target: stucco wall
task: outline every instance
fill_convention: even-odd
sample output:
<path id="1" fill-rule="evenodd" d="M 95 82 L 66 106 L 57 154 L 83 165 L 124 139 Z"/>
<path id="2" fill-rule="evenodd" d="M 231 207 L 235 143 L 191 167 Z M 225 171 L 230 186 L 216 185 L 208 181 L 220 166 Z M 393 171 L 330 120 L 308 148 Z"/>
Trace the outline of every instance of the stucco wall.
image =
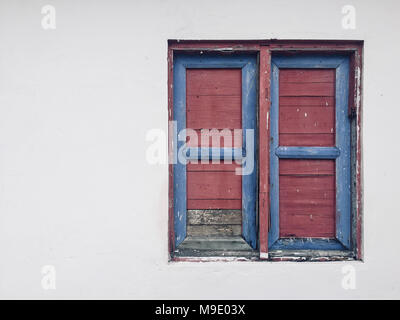
<path id="1" fill-rule="evenodd" d="M 12 1 L 0 0 L 0 298 L 7 298 L 240 298 L 400 298 L 400 266 L 398 233 L 400 221 L 398 195 L 399 170 L 398 125 L 400 110 L 397 102 L 400 46 L 396 36 L 400 28 L 399 1 L 201 1 L 68 1 Z M 167 133 L 167 42 L 168 38 L 191 39 L 365 39 L 363 108 L 364 206 L 364 238 L 365 262 L 305 263 L 234 262 L 230 263 L 167 263 L 168 165 L 150 165 L 146 160 L 146 132 L 158 127 Z M 56 30 L 43 30 L 41 8 L 48 3 L 56 8 Z M 348 3 L 356 8 L 356 30 L 342 29 L 342 7 Z M 41 268 L 46 265 L 54 266 L 56 273 L 56 290 L 43 290 Z M 356 272 L 356 289 L 347 291 L 342 286 L 342 265 L 353 265 Z"/>

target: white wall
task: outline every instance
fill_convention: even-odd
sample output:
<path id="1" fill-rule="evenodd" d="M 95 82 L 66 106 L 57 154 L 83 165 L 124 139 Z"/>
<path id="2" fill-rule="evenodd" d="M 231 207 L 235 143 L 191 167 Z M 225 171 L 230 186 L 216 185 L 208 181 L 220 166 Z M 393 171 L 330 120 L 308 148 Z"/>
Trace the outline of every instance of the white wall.
<path id="1" fill-rule="evenodd" d="M 213 1 L 134 1 L 0 0 L 0 298 L 7 298 L 233 298 L 400 298 L 400 243 L 398 239 L 400 218 L 398 195 L 399 170 L 398 125 L 399 121 L 398 84 L 400 48 L 397 35 L 400 29 L 399 1 Z M 145 138 L 147 131 L 153 128 L 167 129 L 167 42 L 168 38 L 193 39 L 365 39 L 364 76 L 364 209 L 365 263 L 258 263 L 251 262 L 213 263 L 167 263 L 167 232 L 168 186 L 167 165 L 150 166 L 146 161 L 145 152 L 150 143 Z M 54 5 L 57 13 L 57 29 L 44 31 L 41 26 L 41 7 L 46 4 Z M 357 26 L 355 30 L 343 30 L 341 7 L 350 3 L 356 7 Z M 56 267 L 56 290 L 43 290 L 41 269 L 45 264 Z M 342 266 L 351 264 L 356 270 L 356 290 L 342 289 Z"/>

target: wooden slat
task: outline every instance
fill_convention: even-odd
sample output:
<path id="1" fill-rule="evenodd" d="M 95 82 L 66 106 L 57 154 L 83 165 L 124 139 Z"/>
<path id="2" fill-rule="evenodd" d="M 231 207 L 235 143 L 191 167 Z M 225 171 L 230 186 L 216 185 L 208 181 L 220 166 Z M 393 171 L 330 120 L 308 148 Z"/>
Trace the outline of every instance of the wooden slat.
<path id="1" fill-rule="evenodd" d="M 188 199 L 187 202 L 187 209 L 241 209 L 242 207 L 242 200 L 240 199 Z"/>
<path id="2" fill-rule="evenodd" d="M 289 106 L 298 107 L 305 106 L 326 107 L 334 107 L 335 105 L 335 97 L 319 97 L 297 96 L 295 97 L 280 97 L 279 100 L 279 105 L 282 106 Z"/>
<path id="3" fill-rule="evenodd" d="M 189 171 L 187 174 L 187 199 L 241 199 L 241 176 L 231 172 L 193 172 Z"/>
<path id="4" fill-rule="evenodd" d="M 240 96 L 241 88 L 241 69 L 187 69 L 186 77 L 187 85 L 187 95 L 217 95 Z"/>
<path id="5" fill-rule="evenodd" d="M 280 176 L 279 186 L 281 191 L 283 191 L 301 188 L 316 189 L 331 190 L 335 190 L 335 178 L 332 176 Z"/>
<path id="6" fill-rule="evenodd" d="M 288 83 L 282 82 L 279 89 L 280 91 L 279 95 L 283 97 L 286 96 L 307 96 L 328 97 L 333 97 L 335 94 L 335 86 L 330 83 Z"/>
<path id="7" fill-rule="evenodd" d="M 308 107 L 300 107 L 296 108 L 279 106 L 279 133 L 333 133 L 335 132 L 335 110 L 331 107 L 320 108 Z"/>
<path id="8" fill-rule="evenodd" d="M 190 236 L 204 236 L 208 237 L 213 236 L 237 236 L 241 235 L 241 225 L 187 225 L 187 235 Z"/>
<path id="9" fill-rule="evenodd" d="M 297 134 L 290 133 L 288 134 L 279 134 L 279 145 L 284 146 L 315 146 L 320 147 L 325 146 L 327 147 L 335 145 L 335 134 L 331 133 L 319 134 L 320 133 L 312 134 L 301 134 L 303 133 Z"/>
<path id="10" fill-rule="evenodd" d="M 335 69 L 281 69 L 280 71 L 279 78 L 280 82 L 312 82 L 327 83 L 331 83 L 335 82 Z"/>
<path id="11" fill-rule="evenodd" d="M 335 197 L 335 191 L 316 188 L 311 188 L 307 186 L 303 186 L 300 188 L 295 188 L 288 190 L 280 191 L 280 200 L 282 207 L 286 204 L 302 206 L 306 207 L 313 206 L 333 206 Z"/>
<path id="12" fill-rule="evenodd" d="M 241 225 L 242 221 L 241 216 L 241 210 L 187 210 L 187 225 L 197 225 L 218 224 L 218 225 L 225 224 L 230 224 L 235 225 L 233 224 Z"/>
<path id="13" fill-rule="evenodd" d="M 237 96 L 187 96 L 187 127 L 195 129 L 208 128 L 241 128 L 241 96 L 240 98 L 241 88 L 238 88 Z"/>
<path id="14" fill-rule="evenodd" d="M 303 203 L 292 201 L 283 201 L 280 205 L 279 211 L 281 216 L 287 215 L 302 214 L 306 213 L 313 214 L 332 215 L 335 208 L 334 204 L 333 204 L 328 201 L 322 202 L 324 201 L 316 201 L 314 205 L 309 202 L 303 201 Z"/>
<path id="15" fill-rule="evenodd" d="M 213 130 L 207 129 L 202 129 L 204 130 L 195 129 L 196 135 L 190 136 L 188 134 L 187 145 L 190 147 L 221 147 L 234 147 L 238 148 L 242 147 L 242 130 L 240 129 L 233 130 L 229 129 L 225 129 L 225 132 L 220 129 Z"/>
<path id="16" fill-rule="evenodd" d="M 196 164 L 192 161 L 187 164 L 187 171 L 222 171 L 235 172 L 236 169 L 241 167 L 241 165 L 236 163 L 233 159 L 231 164 L 226 163 L 221 160 L 221 163 L 217 164 L 212 164 L 211 160 L 206 164 L 202 164 L 200 159 L 199 161 L 198 159 L 198 163 Z"/>
<path id="17" fill-rule="evenodd" d="M 223 237 L 210 237 L 192 236 L 188 236 L 184 241 L 178 249 L 209 250 L 219 250 L 223 251 L 238 250 L 253 250 L 246 242 L 243 238 L 239 236 Z"/>
<path id="18" fill-rule="evenodd" d="M 321 237 L 334 238 L 335 234 L 335 223 L 333 218 L 314 214 L 310 214 L 308 215 L 291 215 L 289 216 L 281 215 L 280 228 L 280 237 Z"/>
<path id="19" fill-rule="evenodd" d="M 335 175 L 335 160 L 310 160 L 288 159 L 279 159 L 279 171 L 280 175 L 322 175 L 320 174 L 329 175 Z"/>

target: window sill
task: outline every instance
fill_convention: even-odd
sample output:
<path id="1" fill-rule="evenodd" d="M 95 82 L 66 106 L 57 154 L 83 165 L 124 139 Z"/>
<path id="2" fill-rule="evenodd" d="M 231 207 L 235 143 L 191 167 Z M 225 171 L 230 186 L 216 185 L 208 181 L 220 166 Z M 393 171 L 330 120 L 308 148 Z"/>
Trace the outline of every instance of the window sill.
<path id="1" fill-rule="evenodd" d="M 259 252 L 251 248 L 241 236 L 223 237 L 196 237 L 192 236 L 185 239 L 173 253 L 173 258 L 188 257 L 232 257 L 250 259 L 259 258 Z"/>
<path id="2" fill-rule="evenodd" d="M 171 261 L 197 262 L 218 261 L 253 261 L 282 262 L 286 261 L 301 262 L 356 261 L 355 252 L 347 250 L 270 250 L 268 257 L 260 258 L 260 252 L 251 248 L 242 237 L 238 236 L 234 237 L 193 237 L 187 237 L 173 253 L 171 257 Z"/>
<path id="3" fill-rule="evenodd" d="M 273 250 L 269 252 L 269 261 L 283 261 L 306 262 L 312 262 L 335 261 L 352 261 L 357 260 L 354 252 L 347 250 Z"/>

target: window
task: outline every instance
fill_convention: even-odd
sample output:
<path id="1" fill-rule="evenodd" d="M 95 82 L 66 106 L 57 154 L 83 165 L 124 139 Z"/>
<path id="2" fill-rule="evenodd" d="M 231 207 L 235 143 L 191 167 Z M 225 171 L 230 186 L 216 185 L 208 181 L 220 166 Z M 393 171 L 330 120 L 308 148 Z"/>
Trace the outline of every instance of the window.
<path id="1" fill-rule="evenodd" d="M 174 119 L 177 125 L 177 150 L 182 150 L 174 164 L 174 240 L 178 255 L 213 254 L 251 255 L 257 246 L 256 213 L 256 179 L 254 143 L 256 124 L 256 56 L 239 54 L 226 56 L 224 55 L 176 55 L 174 61 Z M 250 166 L 249 174 L 238 174 L 240 167 L 246 171 L 246 163 Z"/>
<path id="2" fill-rule="evenodd" d="M 329 42 L 307 41 L 276 41 L 222 42 L 169 41 L 170 198 L 170 252 L 172 260 L 225 259 L 313 260 L 361 259 L 361 178 L 359 174 L 361 162 L 359 128 L 361 124 L 360 83 L 362 41 Z"/>

